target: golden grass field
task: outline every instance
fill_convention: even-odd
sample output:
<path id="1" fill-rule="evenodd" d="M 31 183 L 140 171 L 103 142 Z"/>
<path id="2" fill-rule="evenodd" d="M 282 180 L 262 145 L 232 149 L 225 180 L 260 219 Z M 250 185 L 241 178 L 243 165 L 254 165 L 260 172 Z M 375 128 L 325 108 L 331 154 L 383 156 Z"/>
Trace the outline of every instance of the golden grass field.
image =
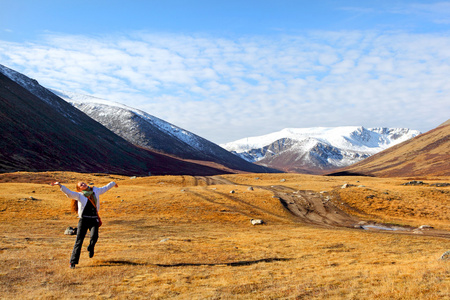
<path id="1" fill-rule="evenodd" d="M 450 260 L 440 260 L 441 255 L 450 249 L 450 187 L 422 186 L 404 186 L 411 178 L 333 177 L 292 174 L 246 174 L 205 177 L 179 176 L 161 176 L 134 178 L 112 175 L 47 172 L 43 173 L 12 173 L 0 175 L 0 299 L 66 298 L 171 299 L 450 299 Z M 70 210 L 70 200 L 57 188 L 48 184 L 57 179 L 74 191 L 77 180 L 101 186 L 113 180 L 120 184 L 101 197 L 102 226 L 94 257 L 89 260 L 87 251 L 88 235 L 85 241 L 79 265 L 73 270 L 68 267 L 75 236 L 63 235 L 67 226 L 76 227 L 78 220 Z M 379 231 L 350 228 L 361 220 L 407 227 L 409 231 Z M 428 183 L 450 182 L 450 177 L 418 178 Z M 413 233 L 412 229 L 425 224 L 436 228 Z M 250 222 L 251 218 L 265 220 L 265 225 L 253 226 Z M 298 208 L 297 216 L 285 208 Z M 341 189 L 345 182 L 349 187 Z"/>

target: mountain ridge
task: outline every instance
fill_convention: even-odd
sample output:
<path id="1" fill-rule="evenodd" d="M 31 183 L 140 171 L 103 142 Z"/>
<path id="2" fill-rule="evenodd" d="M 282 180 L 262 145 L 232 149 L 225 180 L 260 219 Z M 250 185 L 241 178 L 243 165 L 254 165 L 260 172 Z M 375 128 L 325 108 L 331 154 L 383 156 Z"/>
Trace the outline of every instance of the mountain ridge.
<path id="1" fill-rule="evenodd" d="M 230 169 L 258 173 L 272 172 L 277 171 L 266 167 L 253 164 L 234 155 L 217 145 L 197 135 L 136 108 L 129 107 L 123 104 L 85 95 L 63 91 L 52 90 L 53 92 L 103 125 L 118 135 L 135 145 L 148 149 L 187 160 L 204 161 L 220 164 Z"/>
<path id="2" fill-rule="evenodd" d="M 114 173 L 118 174 L 146 176 L 150 174 L 159 174 L 214 175 L 234 172 L 230 169 L 185 161 L 137 147 L 115 134 L 99 123 L 43 87 L 36 81 L 5 67 L 0 65 L 0 129 L 2 136 L 0 143 L 0 172 L 27 171 L 71 171 L 95 173 Z"/>
<path id="3" fill-rule="evenodd" d="M 280 131 L 257 137 L 246 138 L 220 145 L 226 149 L 248 160 L 259 164 L 289 172 L 296 172 L 314 174 L 322 174 L 328 171 L 348 166 L 401 142 L 419 134 L 419 131 L 402 128 L 365 128 L 361 126 L 343 126 L 341 127 L 287 128 Z"/>

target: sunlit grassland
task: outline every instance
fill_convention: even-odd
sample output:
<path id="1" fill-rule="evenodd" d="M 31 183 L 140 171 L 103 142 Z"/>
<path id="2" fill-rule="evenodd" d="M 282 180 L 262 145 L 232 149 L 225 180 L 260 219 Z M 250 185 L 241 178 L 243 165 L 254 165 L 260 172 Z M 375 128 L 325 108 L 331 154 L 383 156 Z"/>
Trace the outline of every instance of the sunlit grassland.
<path id="1" fill-rule="evenodd" d="M 427 224 L 442 230 L 450 230 L 449 187 L 402 186 L 410 178 L 327 177 L 289 174 L 263 174 L 223 175 L 213 180 L 188 176 L 160 176 L 132 179 L 121 176 L 96 176 L 72 173 L 35 174 L 34 183 L 16 182 L 1 183 L 0 202 L 0 298 L 156 298 L 202 299 L 241 298 L 251 299 L 270 298 L 317 299 L 450 299 L 450 262 L 439 259 L 443 252 L 450 250 L 450 240 L 446 238 L 413 234 L 365 231 L 360 229 L 305 225 L 287 211 L 266 187 L 281 185 L 294 189 L 305 189 L 331 195 L 336 205 L 365 220 L 416 226 Z M 104 222 L 94 258 L 90 259 L 84 245 L 80 263 L 75 270 L 69 269 L 69 259 L 75 238 L 63 234 L 67 226 L 76 226 L 78 220 L 69 210 L 70 201 L 58 189 L 45 184 L 52 178 L 61 180 L 72 190 L 79 179 L 100 186 L 114 179 L 120 186 L 101 197 L 101 215 Z M 250 218 L 261 218 L 267 223 L 262 226 L 251 226 Z M 450 178 L 428 178 L 425 182 L 449 182 Z M 349 188 L 341 189 L 343 183 L 351 184 Z"/>

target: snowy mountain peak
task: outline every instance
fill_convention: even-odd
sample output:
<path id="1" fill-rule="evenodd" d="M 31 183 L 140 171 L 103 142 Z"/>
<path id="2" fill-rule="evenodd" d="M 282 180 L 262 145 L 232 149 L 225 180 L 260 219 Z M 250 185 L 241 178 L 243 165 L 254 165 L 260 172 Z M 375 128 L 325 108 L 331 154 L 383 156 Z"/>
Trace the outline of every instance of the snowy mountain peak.
<path id="1" fill-rule="evenodd" d="M 221 147 L 209 141 L 186 130 L 155 117 L 141 110 L 129 107 L 120 103 L 110 101 L 90 96 L 64 91 L 53 90 L 51 91 L 77 108 L 121 137 L 135 145 L 181 158 L 202 161 L 209 161 L 221 164 L 232 169 L 256 172 L 268 172 L 268 169 L 248 162 L 232 154 Z"/>
<path id="2" fill-rule="evenodd" d="M 202 150 L 201 145 L 197 140 L 201 138 L 190 132 L 160 119 L 141 110 L 130 107 L 120 103 L 107 100 L 95 97 L 66 91 L 51 90 L 57 95 L 89 115 L 95 114 L 95 111 L 101 112 L 108 115 L 129 114 L 133 114 L 145 120 L 162 131 L 188 143 L 199 148 L 198 150 Z"/>
<path id="3" fill-rule="evenodd" d="M 382 147 L 383 149 L 387 147 L 403 141 L 420 134 L 419 131 L 402 128 L 365 128 L 361 126 L 345 126 L 341 127 L 323 127 L 301 128 L 286 128 L 280 131 L 261 136 L 244 138 L 233 142 L 222 144 L 220 145 L 225 149 L 239 153 L 253 149 L 261 148 L 271 144 L 276 141 L 286 138 L 296 141 L 303 141 L 311 139 L 339 147 L 344 148 L 377 148 Z"/>
<path id="4" fill-rule="evenodd" d="M 403 128 L 367 128 L 360 126 L 344 126 L 341 127 L 288 128 L 262 136 L 246 138 L 220 145 L 225 149 L 251 162 L 257 162 L 262 165 L 285 170 L 309 170 L 318 169 L 322 170 L 345 167 L 390 147 L 419 135 L 420 131 Z"/>

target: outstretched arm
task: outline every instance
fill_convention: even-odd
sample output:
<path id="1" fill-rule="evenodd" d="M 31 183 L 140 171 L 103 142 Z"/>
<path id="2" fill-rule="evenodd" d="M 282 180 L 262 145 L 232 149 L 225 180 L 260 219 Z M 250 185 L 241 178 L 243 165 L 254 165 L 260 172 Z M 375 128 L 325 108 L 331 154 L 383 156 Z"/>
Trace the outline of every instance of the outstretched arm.
<path id="1" fill-rule="evenodd" d="M 100 195 L 106 192 L 112 188 L 115 187 L 117 188 L 118 187 L 117 183 L 113 182 L 110 182 L 110 183 L 104 186 L 99 188 L 95 188 L 95 190 L 94 190 L 96 194 L 96 195 Z"/>
<path id="2" fill-rule="evenodd" d="M 63 193 L 67 195 L 66 196 L 70 198 L 70 199 L 79 200 L 80 194 L 76 192 L 74 192 L 70 190 L 59 182 L 56 181 L 51 183 L 52 186 L 58 185 Z"/>

